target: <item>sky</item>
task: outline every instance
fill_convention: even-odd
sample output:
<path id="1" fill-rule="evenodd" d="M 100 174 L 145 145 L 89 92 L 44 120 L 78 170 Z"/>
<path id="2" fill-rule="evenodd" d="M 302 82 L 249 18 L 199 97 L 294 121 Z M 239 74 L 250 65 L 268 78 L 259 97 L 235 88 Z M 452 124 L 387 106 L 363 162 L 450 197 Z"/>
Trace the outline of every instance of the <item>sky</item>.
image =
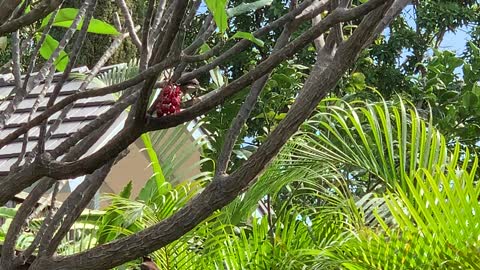
<path id="1" fill-rule="evenodd" d="M 446 33 L 442 42 L 440 45 L 440 49 L 447 50 L 455 51 L 457 55 L 461 55 L 464 51 L 469 37 L 468 31 L 468 27 L 462 27 L 464 28 L 457 29 L 456 32 L 448 32 Z M 408 6 L 403 12 L 406 19 L 410 26 L 415 27 L 414 21 L 415 15 L 412 6 Z"/>

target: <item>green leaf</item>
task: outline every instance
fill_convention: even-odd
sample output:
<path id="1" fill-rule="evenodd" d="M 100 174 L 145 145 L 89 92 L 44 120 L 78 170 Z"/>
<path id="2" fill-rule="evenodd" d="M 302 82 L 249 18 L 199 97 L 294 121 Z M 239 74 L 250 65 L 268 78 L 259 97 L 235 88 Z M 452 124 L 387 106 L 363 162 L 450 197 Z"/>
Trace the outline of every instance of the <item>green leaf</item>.
<path id="1" fill-rule="evenodd" d="M 47 60 L 49 59 L 60 43 L 51 36 L 47 34 L 45 41 L 42 45 L 40 49 L 40 53 L 43 58 Z M 65 52 L 64 50 L 61 50 L 59 55 L 54 64 L 57 70 L 62 71 L 64 71 L 69 61 L 69 57 L 68 56 Z M 37 36 L 37 42 L 40 38 L 40 36 L 38 33 Z"/>
<path id="2" fill-rule="evenodd" d="M 53 26 L 68 28 L 70 27 L 78 13 L 78 9 L 70 8 L 64 8 L 60 9 L 56 16 L 54 21 Z M 105 35 L 115 35 L 119 34 L 115 27 L 103 21 L 96 19 L 92 18 L 88 27 L 87 32 Z M 42 23 L 38 31 L 41 31 L 47 24 L 51 16 L 50 14 L 42 20 Z M 83 24 L 83 18 L 76 29 L 80 30 Z"/>
<path id="3" fill-rule="evenodd" d="M 463 97 L 463 102 L 465 107 L 467 108 L 471 108 L 475 106 L 477 104 L 478 100 L 477 96 L 474 93 L 470 92 L 466 92 Z"/>
<path id="4" fill-rule="evenodd" d="M 208 8 L 212 14 L 214 18 L 216 24 L 219 29 L 219 33 L 224 33 L 228 26 L 228 22 L 227 19 L 228 18 L 226 10 L 227 0 L 205 0 L 205 2 Z"/>
<path id="5" fill-rule="evenodd" d="M 241 39 L 245 39 L 250 41 L 261 47 L 265 46 L 264 45 L 264 42 L 261 40 L 255 37 L 254 36 L 252 33 L 244 32 L 238 31 L 240 32 L 236 32 L 231 38 L 232 39 L 238 38 Z"/>
<path id="6" fill-rule="evenodd" d="M 8 42 L 8 41 L 6 36 L 2 36 L 1 38 L 0 36 L 0 51 L 2 51 L 6 49 Z"/>
<path id="7" fill-rule="evenodd" d="M 15 214 L 16 216 L 17 209 L 13 208 L 4 207 L 0 207 L 0 217 L 7 218 L 14 218 Z"/>
<path id="8" fill-rule="evenodd" d="M 141 135 L 141 137 L 147 151 L 152 167 L 156 181 L 158 190 L 160 190 L 163 186 L 166 181 L 156 153 L 154 147 L 153 149 L 152 143 L 150 137 L 148 133 L 145 133 Z"/>
<path id="9" fill-rule="evenodd" d="M 132 190 L 133 188 L 132 181 L 129 181 L 129 182 L 123 189 L 119 194 L 120 197 L 128 199 L 131 195 Z"/>

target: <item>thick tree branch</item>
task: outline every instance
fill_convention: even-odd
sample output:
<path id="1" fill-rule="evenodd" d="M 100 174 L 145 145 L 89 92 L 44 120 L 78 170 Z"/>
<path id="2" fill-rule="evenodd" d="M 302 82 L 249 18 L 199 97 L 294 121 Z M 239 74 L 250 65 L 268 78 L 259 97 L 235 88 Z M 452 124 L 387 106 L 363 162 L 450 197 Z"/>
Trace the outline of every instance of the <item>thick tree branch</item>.
<path id="1" fill-rule="evenodd" d="M 7 21 L 12 14 L 13 12 L 22 1 L 20 0 L 2 0 L 0 4 L 0 25 Z"/>

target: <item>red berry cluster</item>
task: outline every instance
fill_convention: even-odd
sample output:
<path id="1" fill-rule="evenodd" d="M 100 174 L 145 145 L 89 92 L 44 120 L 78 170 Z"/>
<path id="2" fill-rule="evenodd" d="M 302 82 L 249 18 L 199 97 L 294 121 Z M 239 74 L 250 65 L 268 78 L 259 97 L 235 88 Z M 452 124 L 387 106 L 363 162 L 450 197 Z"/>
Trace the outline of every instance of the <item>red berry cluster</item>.
<path id="1" fill-rule="evenodd" d="M 182 93 L 180 87 L 174 83 L 170 83 L 161 90 L 159 98 L 160 100 L 156 105 L 157 118 L 162 116 L 173 114 L 180 111 L 181 97 Z"/>

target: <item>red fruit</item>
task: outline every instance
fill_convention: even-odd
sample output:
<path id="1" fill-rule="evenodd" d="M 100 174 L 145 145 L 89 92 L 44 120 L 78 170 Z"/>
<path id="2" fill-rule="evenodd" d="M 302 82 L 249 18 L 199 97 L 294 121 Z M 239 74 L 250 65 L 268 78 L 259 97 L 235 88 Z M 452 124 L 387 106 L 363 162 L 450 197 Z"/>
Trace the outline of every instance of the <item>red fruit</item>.
<path id="1" fill-rule="evenodd" d="M 160 97 L 160 101 L 156 104 L 156 108 L 157 116 L 159 117 L 167 115 L 173 114 L 180 111 L 181 99 L 182 92 L 179 86 L 172 83 L 167 85 L 161 90 Z"/>

